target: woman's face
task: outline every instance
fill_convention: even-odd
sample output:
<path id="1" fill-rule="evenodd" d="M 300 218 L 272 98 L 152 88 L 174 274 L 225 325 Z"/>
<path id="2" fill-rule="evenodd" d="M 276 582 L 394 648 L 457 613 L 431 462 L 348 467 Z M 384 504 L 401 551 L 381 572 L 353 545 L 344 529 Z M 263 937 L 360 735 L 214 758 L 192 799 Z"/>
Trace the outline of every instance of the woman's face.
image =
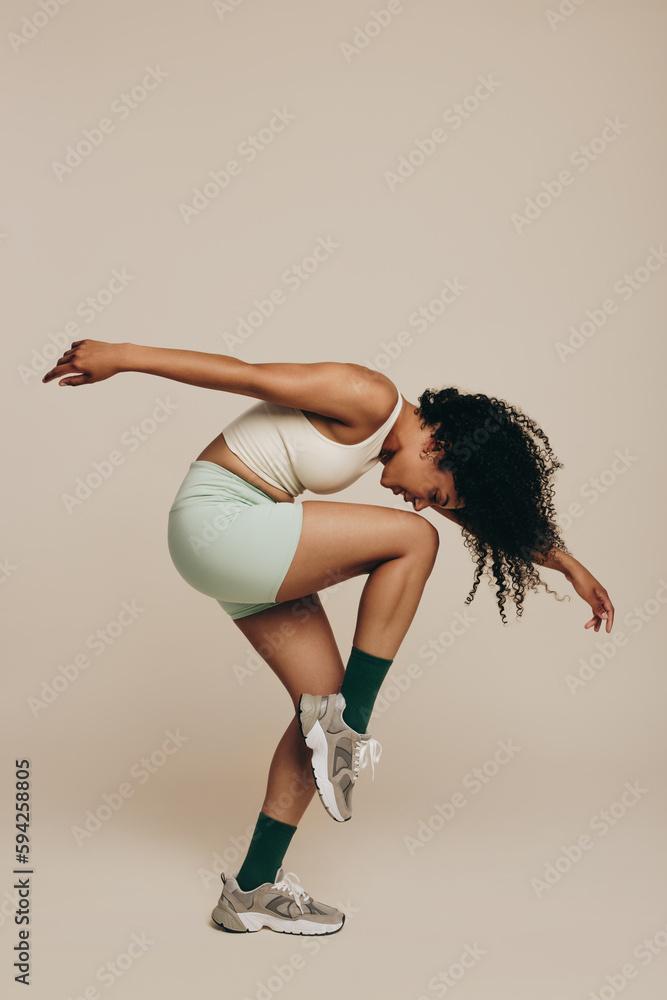
<path id="1" fill-rule="evenodd" d="M 397 495 L 402 494 L 406 502 L 412 503 L 414 509 L 419 511 L 430 506 L 441 506 L 449 509 L 462 508 L 464 504 L 457 494 L 452 473 L 439 471 L 437 461 L 444 453 L 434 451 L 438 444 L 427 434 L 422 444 L 417 443 L 411 446 L 403 446 L 393 453 L 386 450 L 381 453 L 380 460 L 384 467 L 380 482 L 383 487 L 390 489 Z M 419 457 L 422 450 L 431 453 L 430 458 Z"/>

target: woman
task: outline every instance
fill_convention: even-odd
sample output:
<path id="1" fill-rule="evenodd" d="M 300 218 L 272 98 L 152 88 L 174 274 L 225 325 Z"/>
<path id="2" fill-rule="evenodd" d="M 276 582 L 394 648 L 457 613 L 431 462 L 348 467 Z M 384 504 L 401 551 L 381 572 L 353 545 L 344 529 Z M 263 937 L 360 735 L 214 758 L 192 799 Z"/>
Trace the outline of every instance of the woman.
<path id="1" fill-rule="evenodd" d="M 43 380 L 70 386 L 95 383 L 123 371 L 141 372 L 260 399 L 233 421 L 192 462 L 169 510 L 168 545 L 176 569 L 191 586 L 216 600 L 283 683 L 296 709 L 271 761 L 266 793 L 246 857 L 238 873 L 222 874 L 223 891 L 212 915 L 216 924 L 234 932 L 269 928 L 287 933 L 324 934 L 340 930 L 344 913 L 314 900 L 281 866 L 286 850 L 316 788 L 328 813 L 339 822 L 351 818 L 351 794 L 361 768 L 376 762 L 382 749 L 366 730 L 378 691 L 412 621 L 437 554 L 439 535 L 435 525 L 411 512 L 367 504 L 294 499 L 306 489 L 323 496 L 344 489 L 379 462 L 383 465 L 380 483 L 419 512 L 430 509 L 458 524 L 477 564 L 473 586 L 465 601 L 471 603 L 485 567 L 494 577 L 501 620 L 508 595 L 521 615 L 526 588 L 546 587 L 534 564 L 561 571 L 594 613 L 584 628 L 612 630 L 614 610 L 605 588 L 567 551 L 555 522 L 550 477 L 560 467 L 542 430 L 518 409 L 492 396 L 461 393 L 456 387 L 424 391 L 417 406 L 405 400 L 389 377 L 359 365 L 332 362 L 251 364 L 223 355 L 84 340 L 73 343 Z M 360 601 L 351 653 L 345 669 L 317 591 L 359 575 L 368 575 Z"/>

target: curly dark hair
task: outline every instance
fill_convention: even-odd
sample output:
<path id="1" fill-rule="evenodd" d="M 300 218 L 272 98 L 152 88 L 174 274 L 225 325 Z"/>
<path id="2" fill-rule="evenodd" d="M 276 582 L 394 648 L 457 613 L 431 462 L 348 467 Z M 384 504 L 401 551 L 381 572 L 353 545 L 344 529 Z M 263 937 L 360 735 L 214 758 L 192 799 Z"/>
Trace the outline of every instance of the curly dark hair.
<path id="1" fill-rule="evenodd" d="M 552 501 L 554 491 L 549 479 L 563 465 L 554 455 L 547 436 L 522 410 L 502 400 L 479 393 L 463 393 L 455 385 L 438 390 L 427 389 L 420 397 L 417 411 L 422 429 L 427 425 L 444 455 L 437 463 L 439 470 L 452 473 L 457 493 L 466 507 L 457 511 L 465 543 L 477 563 L 474 582 L 465 603 L 472 603 L 485 567 L 491 587 L 495 577 L 498 605 L 503 624 L 507 624 L 504 608 L 507 594 L 515 602 L 517 617 L 523 615 L 523 602 L 527 589 L 535 591 L 541 586 L 560 601 L 570 598 L 560 597 L 542 581 L 534 565 L 533 552 L 543 556 L 555 547 L 570 555 L 560 534 Z"/>

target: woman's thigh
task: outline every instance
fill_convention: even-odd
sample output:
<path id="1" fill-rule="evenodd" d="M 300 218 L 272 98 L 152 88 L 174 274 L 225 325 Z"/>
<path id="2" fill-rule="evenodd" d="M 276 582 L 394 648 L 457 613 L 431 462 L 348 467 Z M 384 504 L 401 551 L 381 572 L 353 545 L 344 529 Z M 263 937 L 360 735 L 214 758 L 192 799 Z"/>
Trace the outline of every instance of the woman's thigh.
<path id="1" fill-rule="evenodd" d="M 308 501 L 302 501 L 303 513 L 299 540 L 290 564 L 275 597 L 275 601 L 288 601 L 326 588 L 352 577 L 369 573 L 378 565 L 394 558 L 411 557 L 432 566 L 439 545 L 439 534 L 434 525 L 416 512 L 403 511 L 381 506 L 331 501 Z"/>
<path id="2" fill-rule="evenodd" d="M 235 624 L 274 672 L 285 687 L 296 709 L 300 693 L 328 694 L 336 691 L 342 682 L 344 674 L 344 666 L 327 616 L 317 593 L 313 593 L 304 598 L 284 602 L 252 615 L 235 619 Z"/>

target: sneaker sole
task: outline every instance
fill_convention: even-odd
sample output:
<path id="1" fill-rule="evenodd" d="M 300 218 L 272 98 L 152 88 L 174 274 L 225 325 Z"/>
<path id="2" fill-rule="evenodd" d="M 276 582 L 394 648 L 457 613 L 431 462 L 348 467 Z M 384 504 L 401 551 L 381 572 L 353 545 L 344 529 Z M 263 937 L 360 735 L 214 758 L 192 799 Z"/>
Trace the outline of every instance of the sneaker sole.
<path id="1" fill-rule="evenodd" d="M 338 923 L 329 925 L 317 924 L 304 919 L 288 920 L 266 914 L 254 913 L 239 913 L 216 906 L 211 915 L 217 926 L 225 930 L 239 933 L 260 931 L 264 926 L 278 932 L 308 936 L 331 934 L 338 932 L 342 927 L 345 921 L 345 917 Z"/>
<path id="2" fill-rule="evenodd" d="M 303 694 L 299 703 L 299 724 L 302 735 L 308 747 L 312 750 L 311 763 L 311 768 L 319 796 L 326 810 L 332 818 L 343 823 L 351 818 L 342 816 L 335 799 L 335 791 L 332 783 L 328 777 L 328 744 L 325 733 L 317 719 L 307 735 L 304 731 L 302 720 L 302 715 L 309 714 L 309 710 L 302 706 Z"/>

